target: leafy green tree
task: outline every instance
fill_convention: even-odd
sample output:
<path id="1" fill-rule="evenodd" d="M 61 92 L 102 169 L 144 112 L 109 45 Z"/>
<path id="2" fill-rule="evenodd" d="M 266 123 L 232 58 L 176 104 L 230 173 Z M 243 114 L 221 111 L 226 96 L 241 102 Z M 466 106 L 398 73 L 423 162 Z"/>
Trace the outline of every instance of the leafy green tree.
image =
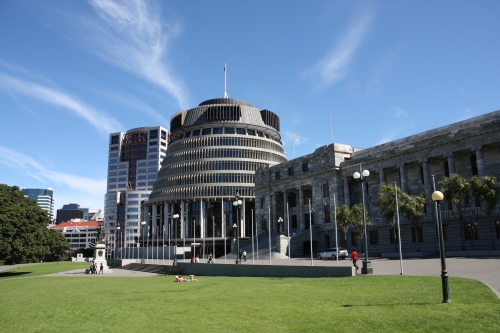
<path id="1" fill-rule="evenodd" d="M 352 215 L 352 224 L 357 234 L 360 235 L 360 240 L 362 244 L 364 236 L 364 227 L 363 210 L 363 206 L 362 202 L 357 204 L 353 205 L 351 209 Z M 372 224 L 371 220 L 368 215 L 368 212 L 366 212 L 366 222 L 367 226 Z"/>
<path id="2" fill-rule="evenodd" d="M 47 239 L 48 253 L 45 258 L 45 261 L 57 261 L 66 259 L 69 255 L 70 246 L 64 235 L 60 232 L 52 229 L 47 229 Z"/>
<path id="3" fill-rule="evenodd" d="M 462 177 L 458 174 L 454 174 L 451 178 L 447 177 L 438 183 L 442 186 L 442 191 L 444 195 L 444 199 L 448 204 L 452 211 L 453 215 L 460 225 L 460 229 L 461 243 L 462 250 L 466 250 L 465 243 L 463 219 L 464 221 L 464 211 L 470 201 L 471 196 L 470 195 L 471 184 L 470 181 Z M 452 209 L 456 206 L 456 212 Z"/>
<path id="4" fill-rule="evenodd" d="M 472 190 L 472 194 L 481 204 L 482 210 L 486 213 L 491 238 L 492 248 L 494 250 L 496 249 L 495 240 L 491 218 L 492 213 L 496 207 L 498 196 L 498 189 L 496 186 L 497 181 L 496 177 L 492 176 L 485 176 L 480 180 L 476 175 L 470 179 L 470 183 Z"/>
<path id="5" fill-rule="evenodd" d="M 44 260 L 53 253 L 60 253 L 60 246 L 56 246 L 61 240 L 60 236 L 55 236 L 55 234 L 47 229 L 50 220 L 46 212 L 39 207 L 35 200 L 29 198 L 25 198 L 23 192 L 16 186 L 9 186 L 4 184 L 0 184 L 0 260 L 4 260 L 6 264 L 13 264 L 31 261 L 37 261 Z"/>
<path id="6" fill-rule="evenodd" d="M 398 204 L 402 201 L 402 193 L 400 188 L 396 186 L 390 185 L 384 182 L 378 196 L 378 204 L 381 210 L 381 216 L 387 219 L 391 225 L 393 234 L 393 239 L 398 239 L 396 229 L 397 221 L 396 198 L 396 192 L 397 190 Z M 396 253 L 398 251 L 397 244 L 398 242 L 394 242 L 394 249 Z"/>
<path id="7" fill-rule="evenodd" d="M 343 233 L 344 237 L 344 247 L 347 247 L 347 239 L 346 241 L 348 231 L 352 224 L 353 219 L 352 212 L 349 206 L 348 206 L 344 204 L 342 206 L 338 208 L 336 213 L 337 223 L 338 227 L 340 227 Z"/>
<path id="8" fill-rule="evenodd" d="M 417 247 L 417 251 L 420 251 L 419 239 L 419 235 L 418 231 L 420 226 L 420 221 L 424 214 L 423 210 L 427 202 L 424 194 L 416 196 L 411 195 L 403 193 L 402 198 L 400 205 L 400 210 L 406 217 L 414 228 L 415 232 Z"/>

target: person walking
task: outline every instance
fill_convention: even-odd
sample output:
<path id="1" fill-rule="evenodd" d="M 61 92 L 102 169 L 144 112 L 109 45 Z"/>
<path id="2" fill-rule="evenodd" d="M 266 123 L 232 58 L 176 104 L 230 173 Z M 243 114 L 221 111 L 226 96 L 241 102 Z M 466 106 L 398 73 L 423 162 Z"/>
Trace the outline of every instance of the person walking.
<path id="1" fill-rule="evenodd" d="M 247 254 L 245 250 L 243 252 L 243 259 L 245 263 L 246 261 Z"/>
<path id="2" fill-rule="evenodd" d="M 103 269 L 104 267 L 102 262 L 100 265 L 100 268 L 99 273 L 102 274 L 103 274 Z"/>
<path id="3" fill-rule="evenodd" d="M 353 262 L 353 266 L 356 267 L 356 272 L 358 271 L 359 267 L 357 266 L 358 254 L 356 250 L 356 248 L 354 248 L 351 255 L 351 261 Z"/>

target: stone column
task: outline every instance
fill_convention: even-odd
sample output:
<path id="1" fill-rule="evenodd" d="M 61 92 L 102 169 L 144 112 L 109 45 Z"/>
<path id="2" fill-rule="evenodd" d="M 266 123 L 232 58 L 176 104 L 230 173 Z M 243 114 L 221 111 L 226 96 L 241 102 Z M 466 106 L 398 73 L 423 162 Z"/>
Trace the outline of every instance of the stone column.
<path id="1" fill-rule="evenodd" d="M 447 158 L 448 164 L 449 175 L 450 179 L 455 173 L 456 175 L 455 159 L 453 153 L 449 153 L 443 156 Z"/>
<path id="2" fill-rule="evenodd" d="M 283 217 L 283 222 L 282 229 L 284 234 L 286 234 L 285 229 L 286 231 L 288 219 L 288 212 L 287 208 L 288 198 L 288 192 L 286 189 L 283 191 L 284 201 L 283 199 L 284 204 Z"/>
<path id="3" fill-rule="evenodd" d="M 401 189 L 402 193 L 408 193 L 407 179 L 406 174 L 406 169 L 404 164 L 402 164 L 398 166 L 400 171 L 400 175 Z"/>
<path id="4" fill-rule="evenodd" d="M 478 172 L 478 177 L 481 178 L 485 176 L 486 175 L 485 166 L 484 156 L 483 151 L 481 146 L 477 146 L 476 148 L 475 146 L 476 160 Z"/>
<path id="5" fill-rule="evenodd" d="M 433 186 L 430 171 L 429 163 L 427 159 L 423 159 L 419 161 L 422 165 L 423 173 L 424 191 L 426 200 L 427 200 L 426 208 L 427 216 L 430 217 L 434 216 L 433 209 L 434 204 L 433 203 L 432 198 Z"/>
<path id="6" fill-rule="evenodd" d="M 298 212 L 299 212 L 298 215 L 299 230 L 303 230 L 305 229 L 304 210 L 304 204 L 303 191 L 302 187 L 300 187 L 298 188 L 299 198 L 298 203 L 299 207 Z"/>
<path id="7" fill-rule="evenodd" d="M 344 183 L 344 204 L 345 204 L 350 207 L 351 201 L 350 202 L 350 197 L 349 182 L 348 177 L 344 177 L 343 181 Z"/>
<path id="8" fill-rule="evenodd" d="M 379 174 L 379 190 L 383 189 L 382 188 L 383 183 L 387 182 L 386 181 L 385 176 L 385 172 L 383 168 L 382 168 L 378 170 L 377 170 Z"/>

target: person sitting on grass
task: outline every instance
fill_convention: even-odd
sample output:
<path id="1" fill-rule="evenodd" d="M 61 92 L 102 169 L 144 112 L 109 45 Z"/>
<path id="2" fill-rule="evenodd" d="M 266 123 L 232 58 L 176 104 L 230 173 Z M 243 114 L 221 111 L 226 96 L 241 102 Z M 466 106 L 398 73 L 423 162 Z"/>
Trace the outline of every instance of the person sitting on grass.
<path id="1" fill-rule="evenodd" d="M 173 282 L 198 282 L 198 279 L 194 279 L 190 280 L 191 279 L 185 279 L 180 276 L 176 276 L 176 281 Z"/>

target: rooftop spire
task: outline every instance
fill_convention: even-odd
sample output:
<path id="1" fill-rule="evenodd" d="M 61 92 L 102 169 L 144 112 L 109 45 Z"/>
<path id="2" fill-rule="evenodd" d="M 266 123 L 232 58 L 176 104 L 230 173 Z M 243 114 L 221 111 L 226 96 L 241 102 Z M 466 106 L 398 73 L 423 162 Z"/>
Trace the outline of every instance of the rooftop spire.
<path id="1" fill-rule="evenodd" d="M 228 98 L 228 96 L 226 88 L 226 84 L 227 80 L 226 75 L 226 64 L 224 64 L 224 98 Z"/>

